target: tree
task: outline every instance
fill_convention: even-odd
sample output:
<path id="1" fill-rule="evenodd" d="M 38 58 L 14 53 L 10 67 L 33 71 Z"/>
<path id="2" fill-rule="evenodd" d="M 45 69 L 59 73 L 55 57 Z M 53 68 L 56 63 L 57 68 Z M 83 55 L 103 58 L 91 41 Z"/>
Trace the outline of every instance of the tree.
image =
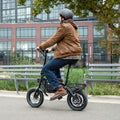
<path id="1" fill-rule="evenodd" d="M 68 0 L 33 0 L 32 5 L 33 7 L 31 8 L 32 12 L 32 14 L 34 17 L 39 14 L 43 12 L 44 10 L 46 13 L 50 13 L 50 8 L 53 8 L 55 4 L 56 7 L 57 5 L 67 3 L 69 9 L 71 9 L 75 15 L 80 17 L 84 17 L 88 16 L 89 12 L 92 12 L 94 17 L 99 20 L 98 25 L 102 26 L 106 24 L 110 30 L 107 31 L 109 35 L 108 39 L 112 39 L 110 40 L 117 39 L 113 41 L 109 41 L 104 39 L 102 43 L 101 41 L 101 46 L 105 49 L 107 50 L 105 51 L 110 51 L 112 47 L 112 52 L 120 56 L 120 21 L 120 0 L 70 0 L 72 1 Z M 25 5 L 26 0 L 17 0 L 19 6 L 20 5 Z M 118 9 L 114 8 L 118 6 Z M 103 28 L 98 28 L 101 29 Z"/>

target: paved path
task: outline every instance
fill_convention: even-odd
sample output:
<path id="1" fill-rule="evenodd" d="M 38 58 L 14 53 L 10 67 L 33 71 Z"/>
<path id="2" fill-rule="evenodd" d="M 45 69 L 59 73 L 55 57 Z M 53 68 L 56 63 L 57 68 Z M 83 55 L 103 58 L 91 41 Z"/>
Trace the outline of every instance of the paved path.
<path id="1" fill-rule="evenodd" d="M 63 98 L 65 99 L 59 101 L 57 100 L 53 101 L 49 101 L 45 96 L 45 100 L 42 106 L 38 108 L 31 108 L 27 103 L 25 98 L 26 94 L 25 92 L 21 93 L 19 94 L 21 95 L 17 95 L 16 92 L 0 91 L 0 120 L 41 120 L 120 120 L 120 97 L 114 96 L 100 96 L 102 97 L 94 96 L 96 97 L 90 96 L 88 97 L 89 102 L 87 108 L 82 111 L 74 111 L 69 108 L 66 101 L 66 98 Z"/>

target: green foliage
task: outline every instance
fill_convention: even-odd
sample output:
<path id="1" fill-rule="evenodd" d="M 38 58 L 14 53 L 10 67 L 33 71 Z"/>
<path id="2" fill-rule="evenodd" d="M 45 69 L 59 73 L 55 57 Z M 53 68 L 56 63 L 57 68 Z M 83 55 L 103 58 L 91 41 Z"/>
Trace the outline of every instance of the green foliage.
<path id="1" fill-rule="evenodd" d="M 0 81 L 0 90 L 9 90 L 14 91 L 15 90 L 15 86 L 14 81 Z"/>
<path id="2" fill-rule="evenodd" d="M 118 41 L 109 41 L 105 39 L 103 39 L 103 40 L 99 42 L 101 46 L 102 49 L 103 47 L 104 51 L 109 52 L 113 53 L 112 54 L 113 56 L 114 54 L 119 56 L 120 54 L 120 49 L 119 45 L 120 47 L 120 42 Z"/>
<path id="3" fill-rule="evenodd" d="M 26 0 L 17 0 L 17 4 L 18 6 L 25 5 Z"/>
<path id="4" fill-rule="evenodd" d="M 120 95 L 120 89 L 119 91 L 120 87 L 119 84 L 105 83 L 94 83 L 94 89 L 95 95 Z M 89 92 L 87 93 L 92 94 L 91 88 L 89 86 L 88 90 Z"/>
<path id="5" fill-rule="evenodd" d="M 35 64 L 32 60 L 32 58 L 24 57 L 19 54 L 15 52 L 13 52 L 10 56 L 10 64 L 13 65 L 22 65 L 31 64 Z"/>

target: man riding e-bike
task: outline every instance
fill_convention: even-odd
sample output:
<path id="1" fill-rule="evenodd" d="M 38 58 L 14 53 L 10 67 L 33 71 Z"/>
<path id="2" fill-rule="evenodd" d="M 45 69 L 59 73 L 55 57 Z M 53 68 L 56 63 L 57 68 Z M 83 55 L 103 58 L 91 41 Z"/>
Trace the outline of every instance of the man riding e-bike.
<path id="1" fill-rule="evenodd" d="M 73 21 L 73 14 L 71 10 L 67 9 L 64 9 L 60 11 L 59 16 L 60 25 L 57 30 L 55 34 L 49 39 L 45 42 L 41 44 L 40 45 L 40 46 L 36 48 L 40 50 L 39 51 L 40 53 L 42 49 L 45 49 L 52 46 L 56 44 L 57 45 L 52 48 L 48 49 L 48 52 L 55 51 L 54 54 L 54 58 L 47 63 L 43 66 L 42 70 L 44 74 L 48 80 L 53 89 L 56 89 L 56 91 L 54 95 L 50 98 L 50 100 L 54 100 L 58 98 L 67 94 L 66 90 L 64 88 L 60 83 L 64 81 L 61 78 L 60 72 L 60 68 L 68 64 L 75 62 L 79 59 L 80 59 L 82 49 L 79 42 L 78 28 L 76 24 Z"/>

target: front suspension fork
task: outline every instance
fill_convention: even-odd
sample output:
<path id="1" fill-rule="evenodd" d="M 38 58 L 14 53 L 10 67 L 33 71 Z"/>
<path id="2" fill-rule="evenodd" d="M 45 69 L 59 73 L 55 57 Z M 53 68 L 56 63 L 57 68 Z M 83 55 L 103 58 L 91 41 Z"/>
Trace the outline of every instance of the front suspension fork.
<path id="1" fill-rule="evenodd" d="M 39 91 L 43 92 L 47 97 L 49 95 L 44 91 L 46 90 L 41 89 L 42 81 L 42 79 L 38 78 L 37 80 L 39 83 L 38 87 L 37 87 L 34 95 L 37 95 L 35 94 Z M 44 89 L 44 86 L 43 87 Z"/>

